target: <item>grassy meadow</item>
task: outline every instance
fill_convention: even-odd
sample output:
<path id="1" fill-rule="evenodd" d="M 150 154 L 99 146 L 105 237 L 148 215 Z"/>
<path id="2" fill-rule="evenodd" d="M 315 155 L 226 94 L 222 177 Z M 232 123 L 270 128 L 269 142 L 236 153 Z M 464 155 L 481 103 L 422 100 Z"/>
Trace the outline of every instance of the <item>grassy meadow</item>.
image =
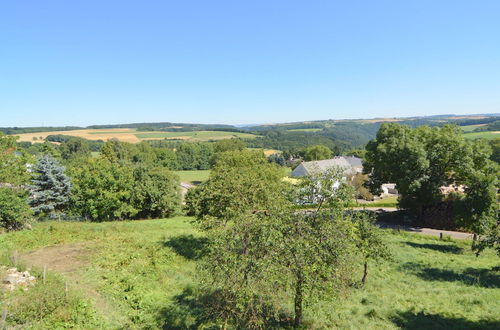
<path id="1" fill-rule="evenodd" d="M 193 184 L 198 184 L 207 180 L 210 174 L 210 170 L 181 170 L 173 172 L 180 177 L 180 182 L 185 182 Z"/>
<path id="2" fill-rule="evenodd" d="M 178 217 L 170 219 L 98 223 L 76 222 L 44 222 L 35 224 L 33 230 L 29 230 L 0 235 L 1 264 L 29 265 L 38 279 L 36 286 L 25 292 L 20 290 L 0 296 L 0 309 L 8 311 L 7 323 L 11 326 L 29 323 L 29 328 L 49 328 L 158 329 L 195 329 L 200 310 L 190 298 L 190 289 L 196 284 L 196 264 L 203 255 L 207 241 L 191 223 L 189 217 Z M 470 241 L 441 241 L 429 237 L 385 230 L 394 259 L 377 265 L 371 263 L 367 284 L 363 287 L 356 284 L 346 293 L 332 300 L 320 301 L 306 309 L 305 322 L 310 329 L 398 329 L 498 329 L 500 325 L 500 273 L 492 269 L 499 265 L 497 256 L 489 251 L 477 258 L 470 250 Z M 44 265 L 48 267 L 48 275 L 45 282 L 41 279 Z M 360 265 L 359 274 L 353 275 L 358 282 L 363 272 Z M 65 292 L 65 282 L 69 292 Z"/>
<path id="3" fill-rule="evenodd" d="M 481 132 L 465 133 L 464 136 L 465 138 L 470 139 L 475 139 L 479 138 L 491 140 L 490 139 L 500 138 L 500 133 L 495 131 L 483 131 L 485 132 Z"/>
<path id="4" fill-rule="evenodd" d="M 157 139 L 179 139 L 193 141 L 204 141 L 224 139 L 237 138 L 255 138 L 257 135 L 246 133 L 223 131 L 192 131 L 190 132 L 139 132 L 135 134 L 138 138 L 142 140 Z"/>

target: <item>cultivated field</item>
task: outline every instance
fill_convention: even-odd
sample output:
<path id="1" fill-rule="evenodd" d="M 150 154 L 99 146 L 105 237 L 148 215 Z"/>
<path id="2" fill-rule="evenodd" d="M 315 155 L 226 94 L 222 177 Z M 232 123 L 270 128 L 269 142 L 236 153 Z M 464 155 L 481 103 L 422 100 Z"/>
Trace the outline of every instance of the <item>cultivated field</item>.
<path id="1" fill-rule="evenodd" d="M 469 133 L 480 127 L 488 125 L 486 124 L 478 124 L 476 125 L 472 125 L 460 126 L 463 132 Z"/>
<path id="2" fill-rule="evenodd" d="M 207 241 L 191 224 L 191 218 L 178 217 L 171 219 L 98 223 L 72 222 L 41 222 L 35 224 L 33 230 L 0 235 L 1 264 L 12 265 L 15 249 L 20 264 L 30 265 L 38 280 L 36 286 L 25 292 L 21 290 L 0 296 L 0 310 L 8 310 L 7 322 L 11 325 L 29 322 L 30 328 L 39 329 L 67 328 L 94 329 L 141 328 L 194 329 L 202 311 L 192 298 L 192 289 L 196 284 L 196 265 L 204 255 Z M 385 230 L 394 257 L 392 261 L 371 265 L 366 287 L 356 285 L 336 299 L 318 302 L 306 310 L 305 321 L 307 328 L 322 329 L 342 328 L 347 329 L 498 329 L 500 325 L 500 274 L 493 268 L 498 265 L 498 257 L 489 251 L 477 258 L 470 250 L 470 241 L 444 241 L 424 236 Z M 45 265 L 48 269 L 47 281 L 43 284 L 42 275 Z M 359 264 L 359 274 L 354 274 L 356 279 L 362 275 L 362 268 Z"/>
<path id="3" fill-rule="evenodd" d="M 34 133 L 18 134 L 19 141 L 34 142 L 42 142 L 49 135 L 54 135 L 61 134 L 84 138 L 90 140 L 102 140 L 117 139 L 124 142 L 136 143 L 145 140 L 150 140 L 173 139 L 192 141 L 204 141 L 237 138 L 255 138 L 256 135 L 245 133 L 222 131 L 200 131 L 178 132 L 170 132 L 140 131 L 133 129 L 122 128 L 116 129 L 89 129 L 66 131 L 57 131 Z"/>
<path id="4" fill-rule="evenodd" d="M 465 138 L 470 139 L 478 139 L 476 138 L 491 139 L 500 138 L 500 131 L 486 131 L 482 132 L 466 133 L 464 135 Z"/>

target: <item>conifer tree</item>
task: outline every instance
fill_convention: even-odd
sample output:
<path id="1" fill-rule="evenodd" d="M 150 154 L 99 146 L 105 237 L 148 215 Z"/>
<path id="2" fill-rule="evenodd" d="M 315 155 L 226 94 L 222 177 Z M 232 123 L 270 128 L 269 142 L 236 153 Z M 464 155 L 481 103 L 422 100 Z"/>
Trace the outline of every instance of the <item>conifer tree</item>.
<path id="1" fill-rule="evenodd" d="M 33 168 L 32 179 L 32 184 L 30 187 L 30 196 L 28 200 L 31 207 L 35 214 L 45 216 L 55 217 L 62 214 L 67 203 L 68 203 L 71 186 L 70 180 L 66 174 L 64 166 L 60 165 L 58 161 L 49 155 L 45 155 L 40 157 L 37 163 Z"/>

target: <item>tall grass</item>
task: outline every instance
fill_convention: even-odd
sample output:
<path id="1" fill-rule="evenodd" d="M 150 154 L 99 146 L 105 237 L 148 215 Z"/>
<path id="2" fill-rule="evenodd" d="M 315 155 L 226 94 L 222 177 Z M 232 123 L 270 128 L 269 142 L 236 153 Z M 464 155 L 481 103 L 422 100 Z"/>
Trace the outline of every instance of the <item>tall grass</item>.
<path id="1" fill-rule="evenodd" d="M 3 263 L 9 262 L 8 256 L 16 249 L 21 256 L 24 252 L 45 247 L 81 242 L 91 248 L 82 267 L 72 273 L 68 296 L 64 296 L 64 283 L 68 278 L 51 273 L 45 286 L 39 280 L 37 286 L 26 292 L 19 291 L 5 295 L 1 307 L 9 306 L 9 326 L 29 325 L 35 328 L 59 328 L 66 322 L 76 328 L 170 328 L 174 323 L 180 328 L 188 328 L 196 323 L 197 306 L 190 292 L 196 281 L 196 264 L 203 256 L 206 240 L 190 223 L 190 218 L 178 217 L 173 219 L 100 223 L 50 222 L 37 224 L 33 230 L 0 235 L 0 249 L 3 253 Z M 395 329 L 400 327 L 418 329 L 498 329 L 500 325 L 500 273 L 493 267 L 498 266 L 498 257 L 490 251 L 477 258 L 470 250 L 470 241 L 441 241 L 435 238 L 385 230 L 395 260 L 378 264 L 371 264 L 366 286 L 355 284 L 348 293 L 335 300 L 319 301 L 307 309 L 305 319 L 307 326 L 314 329 Z M 352 275 L 358 283 L 363 271 L 359 264 L 359 272 Z"/>

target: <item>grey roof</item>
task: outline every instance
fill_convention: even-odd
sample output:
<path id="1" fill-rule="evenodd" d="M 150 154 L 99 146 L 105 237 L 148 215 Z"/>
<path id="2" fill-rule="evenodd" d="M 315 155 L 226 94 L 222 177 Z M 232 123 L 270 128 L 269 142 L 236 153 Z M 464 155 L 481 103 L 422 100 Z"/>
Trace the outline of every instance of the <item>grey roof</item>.
<path id="1" fill-rule="evenodd" d="M 311 174 L 315 172 L 323 172 L 329 169 L 336 167 L 344 169 L 346 174 L 352 174 L 352 170 L 353 166 L 343 157 L 333 157 L 335 158 L 325 160 L 304 162 L 299 165 L 291 174 L 296 177 Z"/>
<path id="2" fill-rule="evenodd" d="M 344 156 L 345 160 L 353 167 L 362 167 L 362 159 L 354 156 Z"/>

